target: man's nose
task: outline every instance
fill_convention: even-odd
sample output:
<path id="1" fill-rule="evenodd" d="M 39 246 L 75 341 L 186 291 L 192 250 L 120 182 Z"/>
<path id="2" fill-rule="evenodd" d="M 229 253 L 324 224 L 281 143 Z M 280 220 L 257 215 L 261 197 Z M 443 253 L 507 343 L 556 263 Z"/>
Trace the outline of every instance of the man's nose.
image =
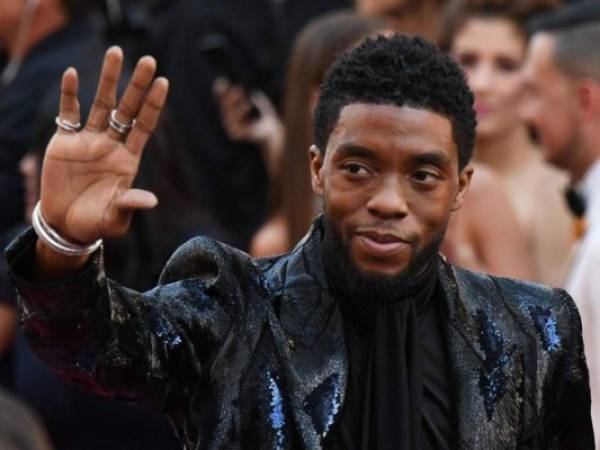
<path id="1" fill-rule="evenodd" d="M 402 217 L 408 215 L 408 206 L 405 195 L 402 180 L 393 178 L 384 181 L 367 203 L 367 207 L 370 212 L 375 215 L 383 218 Z"/>

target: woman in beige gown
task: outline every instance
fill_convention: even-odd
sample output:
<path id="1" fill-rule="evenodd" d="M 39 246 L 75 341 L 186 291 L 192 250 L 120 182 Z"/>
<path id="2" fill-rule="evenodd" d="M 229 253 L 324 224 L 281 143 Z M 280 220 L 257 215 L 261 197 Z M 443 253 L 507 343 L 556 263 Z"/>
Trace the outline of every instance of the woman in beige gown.
<path id="1" fill-rule="evenodd" d="M 528 1 L 515 0 L 502 2 L 492 1 L 459 1 L 450 5 L 444 25 L 442 43 L 456 59 L 466 72 L 470 86 L 474 94 L 478 123 L 477 134 L 476 161 L 487 166 L 497 175 L 504 190 L 508 195 L 518 221 L 524 230 L 527 238 L 527 252 L 532 256 L 533 270 L 533 280 L 556 286 L 561 285 L 573 240 L 571 234 L 572 221 L 563 198 L 563 191 L 568 181 L 566 175 L 547 164 L 528 127 L 519 117 L 518 111 L 522 94 L 520 69 L 526 55 L 526 37 L 524 25 L 529 18 L 553 5 L 552 1 Z"/>

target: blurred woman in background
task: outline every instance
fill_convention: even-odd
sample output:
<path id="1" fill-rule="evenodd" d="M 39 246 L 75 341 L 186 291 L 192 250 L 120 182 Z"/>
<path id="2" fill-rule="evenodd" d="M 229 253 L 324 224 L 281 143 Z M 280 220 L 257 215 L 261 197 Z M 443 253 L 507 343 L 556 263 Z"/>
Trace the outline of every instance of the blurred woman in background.
<path id="1" fill-rule="evenodd" d="M 533 139 L 527 125 L 519 118 L 518 110 L 521 93 L 520 69 L 525 57 L 527 38 L 524 26 L 531 17 L 554 6 L 557 2 L 553 0 L 526 1 L 522 0 L 507 1 L 497 0 L 457 0 L 449 5 L 445 18 L 442 36 L 442 44 L 456 59 L 466 72 L 471 89 L 475 96 L 475 106 L 478 118 L 476 161 L 489 167 L 498 175 L 515 211 L 518 220 L 527 235 L 527 250 L 533 258 L 533 280 L 556 286 L 561 284 L 572 241 L 570 233 L 571 221 L 561 193 L 567 181 L 565 176 L 544 162 L 543 155 Z"/>

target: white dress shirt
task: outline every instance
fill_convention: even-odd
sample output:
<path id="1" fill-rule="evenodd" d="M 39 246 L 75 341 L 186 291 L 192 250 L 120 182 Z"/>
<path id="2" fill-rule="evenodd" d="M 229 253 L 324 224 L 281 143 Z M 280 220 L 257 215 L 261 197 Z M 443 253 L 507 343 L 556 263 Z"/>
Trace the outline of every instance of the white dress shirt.
<path id="1" fill-rule="evenodd" d="M 566 289 L 573 298 L 579 310 L 582 320 L 584 345 L 586 357 L 590 373 L 590 383 L 592 398 L 592 417 L 595 433 L 596 446 L 600 449 L 600 159 L 587 172 L 580 186 L 580 190 L 585 200 L 586 206 L 585 218 L 587 229 L 575 253 L 566 283 Z"/>

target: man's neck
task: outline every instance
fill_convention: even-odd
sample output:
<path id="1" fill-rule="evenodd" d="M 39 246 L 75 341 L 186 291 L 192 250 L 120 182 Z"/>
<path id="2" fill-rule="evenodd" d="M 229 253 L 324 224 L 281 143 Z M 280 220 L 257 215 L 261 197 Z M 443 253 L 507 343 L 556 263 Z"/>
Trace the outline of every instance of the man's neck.
<path id="1" fill-rule="evenodd" d="M 571 149 L 571 158 L 569 158 L 569 165 L 568 169 L 573 184 L 580 184 L 588 172 L 600 158 L 600 133 L 594 128 L 589 129 L 584 130 L 577 141 L 573 143 L 573 149 Z"/>
<path id="2" fill-rule="evenodd" d="M 580 184 L 585 178 L 589 171 L 600 159 L 600 155 L 586 155 L 586 158 L 582 161 L 578 161 L 570 170 L 572 184 Z"/>

